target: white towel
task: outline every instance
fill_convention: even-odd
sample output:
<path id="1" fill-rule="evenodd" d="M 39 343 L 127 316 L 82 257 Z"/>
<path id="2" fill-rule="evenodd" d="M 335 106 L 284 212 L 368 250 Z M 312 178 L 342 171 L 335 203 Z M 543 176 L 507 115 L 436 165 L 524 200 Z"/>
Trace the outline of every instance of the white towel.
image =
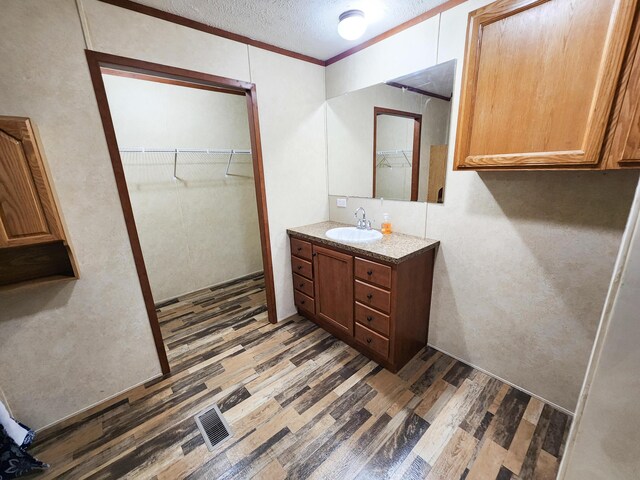
<path id="1" fill-rule="evenodd" d="M 22 426 L 16 421 L 11 416 L 3 403 L 0 400 L 0 423 L 4 428 L 7 433 L 19 447 L 25 447 L 30 443 L 32 436 L 32 432 Z"/>

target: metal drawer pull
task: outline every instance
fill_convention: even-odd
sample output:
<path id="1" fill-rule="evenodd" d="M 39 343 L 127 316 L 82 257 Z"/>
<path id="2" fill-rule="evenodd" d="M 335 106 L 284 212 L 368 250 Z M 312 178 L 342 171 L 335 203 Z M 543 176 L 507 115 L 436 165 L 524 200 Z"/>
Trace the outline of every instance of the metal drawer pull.
<path id="1" fill-rule="evenodd" d="M 372 270 L 368 270 L 367 273 L 368 275 L 372 275 L 373 273 L 373 271 Z"/>
<path id="2" fill-rule="evenodd" d="M 371 300 L 373 296 L 374 295 L 370 293 L 368 294 L 367 295 L 367 299 Z"/>
<path id="3" fill-rule="evenodd" d="M 371 338 L 367 338 L 367 342 L 369 345 L 372 341 L 372 339 Z"/>
<path id="4" fill-rule="evenodd" d="M 300 304 L 301 302 L 301 305 L 303 305 L 305 304 L 305 300 L 301 300 Z"/>
<path id="5" fill-rule="evenodd" d="M 299 286 L 300 287 L 302 288 L 305 284 L 304 282 L 302 283 L 300 283 Z"/>
<path id="6" fill-rule="evenodd" d="M 299 270 L 301 270 L 303 268 L 300 264 L 297 268 Z"/>
<path id="7" fill-rule="evenodd" d="M 371 322 L 373 319 L 373 317 L 372 316 L 368 316 L 366 317 L 367 321 Z"/>
<path id="8" fill-rule="evenodd" d="M 297 247 L 297 251 L 301 251 L 302 249 L 302 247 Z"/>

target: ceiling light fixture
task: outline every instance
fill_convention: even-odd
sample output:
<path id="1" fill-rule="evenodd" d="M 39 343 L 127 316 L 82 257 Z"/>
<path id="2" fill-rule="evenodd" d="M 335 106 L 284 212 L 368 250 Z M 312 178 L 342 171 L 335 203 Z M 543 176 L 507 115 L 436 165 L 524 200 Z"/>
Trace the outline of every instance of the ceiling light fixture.
<path id="1" fill-rule="evenodd" d="M 338 32 L 343 39 L 350 40 L 355 40 L 362 36 L 366 30 L 367 24 L 363 11 L 359 10 L 349 10 L 342 13 L 339 17 Z"/>

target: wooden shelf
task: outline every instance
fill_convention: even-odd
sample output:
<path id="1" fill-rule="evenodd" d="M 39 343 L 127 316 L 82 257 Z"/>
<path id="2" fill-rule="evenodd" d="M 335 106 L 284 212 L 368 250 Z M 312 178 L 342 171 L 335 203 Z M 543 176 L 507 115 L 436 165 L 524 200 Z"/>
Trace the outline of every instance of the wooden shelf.
<path id="1" fill-rule="evenodd" d="M 77 268 L 63 227 L 63 223 L 44 161 L 32 124 L 28 118 L 0 116 L 0 201 L 0 290 L 77 278 Z"/>
<path id="2" fill-rule="evenodd" d="M 49 282 L 55 279 L 73 279 L 77 278 L 68 247 L 62 240 L 51 243 L 0 249 L 0 287 L 4 289 L 8 286 Z"/>

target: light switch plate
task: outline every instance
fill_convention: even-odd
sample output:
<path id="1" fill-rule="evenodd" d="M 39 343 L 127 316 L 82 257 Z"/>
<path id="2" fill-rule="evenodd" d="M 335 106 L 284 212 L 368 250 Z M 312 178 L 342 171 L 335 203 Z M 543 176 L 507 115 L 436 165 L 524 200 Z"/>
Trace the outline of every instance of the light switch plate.
<path id="1" fill-rule="evenodd" d="M 336 203 L 337 207 L 344 208 L 348 207 L 347 206 L 347 199 L 345 198 L 337 198 Z"/>

